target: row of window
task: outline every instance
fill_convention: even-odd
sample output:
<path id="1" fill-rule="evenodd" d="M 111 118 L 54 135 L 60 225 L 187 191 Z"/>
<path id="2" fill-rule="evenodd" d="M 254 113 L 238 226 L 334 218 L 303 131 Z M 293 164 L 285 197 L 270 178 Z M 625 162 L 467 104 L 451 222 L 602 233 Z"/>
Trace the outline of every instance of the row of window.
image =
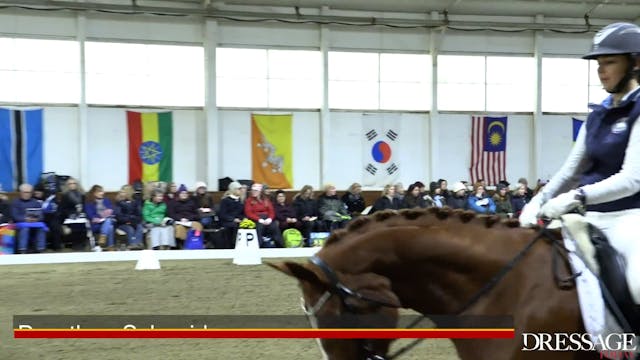
<path id="1" fill-rule="evenodd" d="M 92 104 L 166 106 L 204 106 L 204 89 L 205 60 L 203 47 L 120 43 L 84 42 L 86 102 Z M 236 107 L 317 109 L 321 107 L 323 94 L 322 57 L 321 51 L 259 49 L 217 48 L 215 64 L 217 107 Z M 401 110 L 429 111 L 432 104 L 432 57 L 427 54 L 408 54 L 345 52 L 329 51 L 328 56 L 328 105 L 332 109 Z M 536 64 L 533 57 L 439 55 L 437 67 L 437 108 L 441 111 L 515 111 L 530 112 L 535 110 L 536 78 Z M 80 45 L 77 41 L 0 38 L 0 48 L 4 54 L 0 59 L 0 102 L 63 103 L 78 103 L 80 98 Z M 542 61 L 541 107 L 543 112 L 586 112 L 588 102 L 599 102 L 607 95 L 599 86 L 596 62 L 574 59 L 544 57 Z"/>

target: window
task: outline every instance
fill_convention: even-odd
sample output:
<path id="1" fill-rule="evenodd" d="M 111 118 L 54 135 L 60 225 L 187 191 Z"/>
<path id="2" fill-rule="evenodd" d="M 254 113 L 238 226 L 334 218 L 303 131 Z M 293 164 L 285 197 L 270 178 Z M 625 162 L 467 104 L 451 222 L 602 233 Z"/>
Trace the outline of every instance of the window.
<path id="1" fill-rule="evenodd" d="M 8 102 L 59 103 L 80 103 L 80 53 L 78 41 L 56 40 L 46 40 L 7 38 L 0 38 L 0 48 L 2 52 L 0 59 L 0 100 Z"/>
<path id="2" fill-rule="evenodd" d="M 340 109 L 373 109 L 396 110 L 429 110 L 431 106 L 431 59 L 429 55 L 419 54 L 401 54 L 342 52 L 329 52 L 329 107 Z"/>
<path id="3" fill-rule="evenodd" d="M 610 95 L 603 89 L 598 76 L 598 64 L 596 60 L 592 60 L 588 61 L 589 65 L 589 103 L 594 103 L 599 104 Z"/>
<path id="4" fill-rule="evenodd" d="M 530 57 L 469 56 L 451 55 L 440 55 L 438 59 L 438 106 L 440 110 L 457 111 L 514 111 L 532 112 L 535 107 L 535 90 L 536 86 L 535 69 L 535 59 Z"/>
<path id="5" fill-rule="evenodd" d="M 320 51 L 292 50 L 238 49 L 230 48 L 218 48 L 216 54 L 217 98 L 217 106 L 224 107 L 302 108 L 320 108 L 322 99 L 322 74 L 321 55 Z"/>
<path id="6" fill-rule="evenodd" d="M 485 110 L 485 56 L 478 56 L 439 55 L 438 58 L 438 110 L 481 111 Z"/>
<path id="7" fill-rule="evenodd" d="M 490 56 L 486 58 L 487 66 L 486 111 L 522 111 L 531 112 L 535 111 L 536 77 L 535 68 L 536 64 L 533 57 L 500 57 Z"/>
<path id="8" fill-rule="evenodd" d="M 581 59 L 557 58 L 542 58 L 542 87 L 541 91 L 542 105 L 542 112 L 586 112 L 588 103 L 589 91 L 589 77 L 588 62 Z"/>
<path id="9" fill-rule="evenodd" d="M 158 45 L 121 43 L 86 42 L 86 95 L 87 103 L 95 104 L 187 106 L 204 106 L 204 47 L 192 46 Z"/>

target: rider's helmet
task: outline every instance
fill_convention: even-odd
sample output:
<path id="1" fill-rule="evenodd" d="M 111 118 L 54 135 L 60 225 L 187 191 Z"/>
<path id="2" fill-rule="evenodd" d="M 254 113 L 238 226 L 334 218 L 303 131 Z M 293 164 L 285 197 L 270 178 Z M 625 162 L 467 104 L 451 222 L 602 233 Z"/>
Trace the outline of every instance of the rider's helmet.
<path id="1" fill-rule="evenodd" d="M 624 89 L 629 81 L 634 75 L 635 57 L 640 55 L 640 27 L 634 24 L 621 22 L 608 25 L 602 29 L 594 36 L 590 51 L 581 58 L 586 59 L 596 59 L 600 56 L 605 55 L 622 55 L 627 54 L 629 58 L 629 62 L 627 73 L 613 89 L 607 91 L 611 93 L 616 93 Z"/>

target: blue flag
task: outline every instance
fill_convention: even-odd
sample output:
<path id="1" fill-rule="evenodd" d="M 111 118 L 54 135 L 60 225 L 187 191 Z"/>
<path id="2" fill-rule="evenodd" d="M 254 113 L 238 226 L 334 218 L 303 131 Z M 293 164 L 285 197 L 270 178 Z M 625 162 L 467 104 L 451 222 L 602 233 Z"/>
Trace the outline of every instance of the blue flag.
<path id="1" fill-rule="evenodd" d="M 5 191 L 15 191 L 19 185 L 23 183 L 36 184 L 43 170 L 43 109 L 18 110 L 14 109 L 0 108 L 0 163 L 4 165 L 0 167 L 0 184 Z"/>

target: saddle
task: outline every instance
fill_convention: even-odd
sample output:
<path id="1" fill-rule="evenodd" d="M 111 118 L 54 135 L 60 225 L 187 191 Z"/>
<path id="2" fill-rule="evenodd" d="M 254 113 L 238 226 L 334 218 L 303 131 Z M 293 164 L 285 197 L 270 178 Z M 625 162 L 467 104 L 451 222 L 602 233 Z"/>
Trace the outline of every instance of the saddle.
<path id="1" fill-rule="evenodd" d="M 576 241 L 584 256 L 583 260 L 587 265 L 599 278 L 605 302 L 619 324 L 629 324 L 630 328 L 636 335 L 640 335 L 640 305 L 635 304 L 630 292 L 626 277 L 626 262 L 624 258 L 609 242 L 606 236 L 602 231 L 586 221 L 584 217 L 576 214 L 563 215 L 563 221 Z"/>

